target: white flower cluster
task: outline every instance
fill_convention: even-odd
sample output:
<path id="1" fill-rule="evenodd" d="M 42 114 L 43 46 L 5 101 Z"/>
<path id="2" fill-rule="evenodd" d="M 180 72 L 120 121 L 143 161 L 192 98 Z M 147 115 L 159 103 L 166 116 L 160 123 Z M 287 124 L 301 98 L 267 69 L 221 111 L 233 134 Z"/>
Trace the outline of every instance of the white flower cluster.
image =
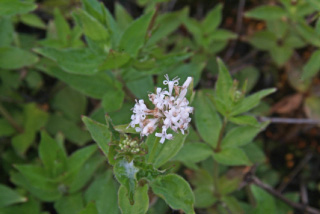
<path id="1" fill-rule="evenodd" d="M 189 102 L 185 97 L 187 93 L 187 89 L 193 79 L 189 76 L 182 86 L 178 86 L 179 80 L 177 77 L 170 81 L 168 75 L 165 75 L 166 80 L 162 82 L 164 85 L 168 85 L 168 90 L 163 89 L 159 88 L 156 89 L 156 94 L 149 94 L 149 99 L 155 106 L 154 110 L 148 109 L 143 100 L 136 101 L 136 103 L 133 109 L 133 114 L 131 117 L 132 120 L 128 127 L 130 126 L 136 129 L 137 133 L 139 131 L 141 136 L 147 136 L 155 131 L 158 126 L 162 127 L 162 133 L 156 133 L 155 136 L 161 138 L 160 143 L 164 143 L 166 139 L 170 140 L 173 138 L 173 134 L 168 134 L 167 131 L 170 128 L 177 133 L 179 129 L 184 135 L 185 130 L 187 130 L 189 122 L 191 121 L 189 114 L 193 112 L 193 107 L 188 106 Z M 172 95 L 173 89 L 174 91 L 174 95 Z"/>

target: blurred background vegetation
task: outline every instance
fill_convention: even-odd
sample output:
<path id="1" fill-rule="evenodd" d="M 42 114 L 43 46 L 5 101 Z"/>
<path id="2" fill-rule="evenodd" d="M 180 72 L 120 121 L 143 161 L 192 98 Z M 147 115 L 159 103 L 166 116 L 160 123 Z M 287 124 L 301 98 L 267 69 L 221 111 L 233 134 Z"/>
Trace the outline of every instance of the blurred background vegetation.
<path id="1" fill-rule="evenodd" d="M 117 186 L 103 156 L 92 144 L 91 137 L 81 121 L 81 115 L 87 115 L 102 123 L 107 112 L 115 125 L 130 123 L 131 110 L 136 99 L 147 99 L 147 92 L 152 92 L 156 86 L 162 85 L 163 75 L 168 73 L 170 77 L 180 76 L 182 82 L 189 76 L 194 77 L 195 90 L 210 91 L 214 88 L 218 72 L 216 57 L 223 59 L 233 77 L 242 85 L 247 80 L 247 94 L 269 87 L 277 87 L 277 92 L 267 98 L 250 113 L 260 121 L 271 120 L 270 124 L 245 151 L 249 158 L 257 167 L 257 176 L 292 200 L 316 208 L 320 208 L 320 143 L 319 121 L 320 117 L 320 79 L 318 73 L 320 66 L 320 2 L 316 0 L 277 0 L 268 1 L 246 0 L 231 1 L 191 0 L 124 0 L 120 1 L 72 0 L 0 0 L 0 214 L 25 214 L 52 213 L 66 214 L 87 213 L 84 208 L 89 206 L 90 201 L 95 201 L 99 213 L 119 213 L 117 206 Z M 229 213 L 221 208 L 216 207 L 211 193 L 203 190 L 211 186 L 212 159 L 202 155 L 193 162 L 180 154 L 170 162 L 176 171 L 190 182 L 195 191 L 197 213 Z M 245 193 L 249 190 L 243 188 L 233 194 L 240 202 L 230 198 L 231 213 L 304 213 L 288 206 L 260 189 L 254 189 L 251 194 L 255 199 L 256 206 L 248 206 L 251 198 Z M 48 155 L 48 148 L 38 142 L 44 138 L 50 143 L 52 137 L 63 150 L 64 164 L 54 172 L 44 172 L 40 162 L 45 163 L 44 156 Z M 239 178 L 249 171 L 248 167 L 240 166 L 220 169 L 227 178 Z M 149 213 L 174 213 L 161 199 L 151 201 Z M 236 191 L 241 185 L 238 179 L 227 179 L 223 184 L 229 187 L 226 194 Z M 202 142 L 193 123 L 186 143 Z"/>

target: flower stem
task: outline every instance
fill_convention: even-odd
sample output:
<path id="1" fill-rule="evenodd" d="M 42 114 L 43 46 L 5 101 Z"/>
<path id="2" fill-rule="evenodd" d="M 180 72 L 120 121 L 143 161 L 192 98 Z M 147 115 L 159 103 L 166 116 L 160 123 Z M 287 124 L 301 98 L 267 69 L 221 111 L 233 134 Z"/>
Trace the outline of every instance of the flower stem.
<path id="1" fill-rule="evenodd" d="M 214 159 L 213 167 L 214 167 L 213 171 L 214 187 L 214 195 L 218 198 L 220 198 L 219 183 L 219 163 L 215 160 Z M 223 123 L 220 131 L 216 148 L 215 147 L 214 152 L 219 152 L 221 149 L 221 144 L 222 140 L 225 130 L 227 122 L 227 118 L 225 116 L 223 122 Z"/>
<path id="2" fill-rule="evenodd" d="M 224 133 L 227 123 L 227 119 L 225 116 L 224 118 L 221 130 L 220 131 L 218 140 L 216 148 L 215 147 L 214 152 L 219 152 L 221 149 L 221 144 Z"/>
<path id="3" fill-rule="evenodd" d="M 219 183 L 219 163 L 215 160 L 214 159 L 213 168 L 213 175 L 214 189 L 214 193 L 215 197 L 220 198 Z"/>
<path id="4" fill-rule="evenodd" d="M 156 141 L 155 139 L 153 146 L 152 145 L 152 149 L 148 157 L 148 163 L 152 163 L 154 161 L 157 149 L 160 139 L 159 137 L 156 137 Z"/>
<path id="5" fill-rule="evenodd" d="M 19 133 L 23 133 L 23 129 L 14 119 L 7 110 L 3 107 L 1 103 L 0 104 L 0 114 L 9 122 L 11 126 L 15 128 Z"/>

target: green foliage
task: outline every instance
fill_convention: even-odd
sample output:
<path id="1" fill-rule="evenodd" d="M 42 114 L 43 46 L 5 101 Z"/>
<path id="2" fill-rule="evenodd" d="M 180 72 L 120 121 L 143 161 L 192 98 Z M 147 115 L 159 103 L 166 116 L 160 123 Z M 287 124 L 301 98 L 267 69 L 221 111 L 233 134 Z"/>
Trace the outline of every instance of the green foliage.
<path id="1" fill-rule="evenodd" d="M 12 16 L 14 15 L 27 13 L 35 9 L 36 9 L 37 6 L 31 1 L 27 1 L 25 2 L 17 0 L 1 0 L 0 3 L 0 16 Z"/>
<path id="2" fill-rule="evenodd" d="M 224 148 L 219 152 L 213 155 L 214 159 L 219 163 L 220 163 L 224 165 L 229 165 L 233 166 L 240 165 L 251 165 L 251 163 L 246 155 L 242 149 L 234 147 L 229 147 L 225 148 Z"/>
<path id="3" fill-rule="evenodd" d="M 256 176 L 273 186 L 282 182 L 278 176 L 282 169 L 275 171 L 270 166 L 272 156 L 264 155 L 265 143 L 271 155 L 277 144 L 269 141 L 270 131 L 264 137 L 265 141 L 257 140 L 270 122 L 260 122 L 272 113 L 288 116 L 298 114 L 314 119 L 320 119 L 317 79 L 320 68 L 319 60 L 320 34 L 319 2 L 315 0 L 288 1 L 282 0 L 266 5 L 256 1 L 241 6 L 241 2 L 229 3 L 239 9 L 237 16 L 222 4 L 215 2 L 204 8 L 205 2 L 192 3 L 163 0 L 140 0 L 133 2 L 122 1 L 111 4 L 96 0 L 43 0 L 0 0 L 0 175 L 0 214 L 108 214 L 166 214 L 174 211 L 188 213 L 223 213 L 255 214 L 293 212 L 291 208 L 251 182 L 250 177 L 256 168 Z M 138 110 L 133 107 L 143 98 L 146 108 L 151 109 L 153 100 L 148 96 L 166 81 L 165 73 L 171 78 L 177 77 L 181 83 L 192 77 L 185 96 L 191 108 L 184 116 L 191 120 L 188 127 L 183 127 L 181 118 L 171 115 L 173 123 L 167 133 L 172 135 L 172 139 L 159 142 L 160 128 L 169 121 L 157 122 L 152 134 L 143 134 L 130 124 Z M 275 86 L 282 92 L 271 98 L 287 105 L 270 108 L 273 99 L 263 99 L 276 91 Z M 145 124 L 149 119 L 161 117 L 157 111 L 144 110 Z M 306 167 L 299 178 L 309 180 L 311 168 Z M 298 193 L 284 194 L 291 200 L 299 203 Z M 296 90 L 299 100 L 290 95 L 282 100 L 281 95 L 286 96 Z M 172 92 L 179 96 L 183 90 L 175 86 Z M 165 109 L 165 116 L 169 118 L 171 109 Z M 296 157 L 292 161 L 302 157 L 302 148 Z M 242 9 L 245 19 L 240 22 Z M 174 133 L 173 125 L 180 131 Z M 315 206 L 318 201 L 310 200 Z"/>
<path id="4" fill-rule="evenodd" d="M 119 206 L 123 214 L 137 213 L 138 214 L 144 214 L 147 212 L 149 204 L 148 189 L 148 185 L 145 185 L 141 187 L 139 186 L 136 190 L 134 194 L 134 200 L 135 202 L 132 206 L 129 201 L 127 195 L 127 191 L 125 187 L 124 186 L 120 186 L 118 195 L 119 201 Z"/>
<path id="5" fill-rule="evenodd" d="M 218 138 L 221 127 L 221 120 L 213 104 L 208 98 L 205 91 L 203 92 L 199 91 L 196 96 L 195 101 L 195 107 L 197 111 L 195 111 L 195 122 L 200 135 L 203 139 L 204 141 L 213 146 L 215 146 L 217 143 Z"/>
<path id="6" fill-rule="evenodd" d="M 87 117 L 83 117 L 82 119 L 88 129 L 91 134 L 92 137 L 98 145 L 100 149 L 101 149 L 105 156 L 108 156 L 109 146 L 110 145 L 108 145 L 111 140 L 111 133 L 106 125 L 96 122 Z"/>
<path id="7" fill-rule="evenodd" d="M 194 197 L 191 189 L 188 183 L 181 177 L 177 175 L 171 174 L 169 174 L 164 176 L 160 176 L 151 183 L 150 185 L 154 193 L 164 199 L 169 205 L 171 207 L 174 209 L 181 209 L 188 214 L 194 213 L 193 206 L 194 201 Z"/>
<path id="8" fill-rule="evenodd" d="M 0 68 L 7 69 L 17 69 L 25 66 L 29 66 L 35 64 L 38 60 L 38 58 L 33 54 L 27 51 L 14 47 L 3 47 L 1 48 L 0 49 Z"/>
<path id="9" fill-rule="evenodd" d="M 6 186 L 2 185 L 0 185 L 0 208 L 8 206 L 14 204 L 24 202 L 28 201 L 27 200 L 27 199 L 19 194 L 15 191 Z"/>
<path id="10" fill-rule="evenodd" d="M 43 48 L 41 49 L 36 49 L 36 52 L 45 56 L 57 62 L 58 65 L 65 71 L 72 74 L 87 75 L 92 75 L 98 72 L 98 66 L 103 62 L 104 58 L 96 56 L 93 52 L 88 49 L 73 49 L 61 50 L 57 50 L 53 48 Z"/>

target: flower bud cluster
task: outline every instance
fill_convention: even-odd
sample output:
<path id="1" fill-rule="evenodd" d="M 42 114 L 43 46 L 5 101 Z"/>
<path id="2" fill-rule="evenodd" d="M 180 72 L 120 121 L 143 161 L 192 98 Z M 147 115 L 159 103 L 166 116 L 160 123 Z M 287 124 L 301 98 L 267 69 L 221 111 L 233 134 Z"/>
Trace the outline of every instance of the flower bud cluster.
<path id="1" fill-rule="evenodd" d="M 127 137 L 126 138 L 126 139 L 121 142 L 120 142 L 119 146 L 122 152 L 136 153 L 140 152 L 140 148 L 138 143 L 137 142 L 137 141 L 132 140 Z"/>
<path id="2" fill-rule="evenodd" d="M 161 133 L 156 133 L 155 136 L 161 138 L 159 143 L 164 143 L 165 139 L 172 140 L 174 135 L 166 133 L 169 128 L 175 132 L 181 131 L 182 134 L 184 134 L 188 127 L 188 125 L 191 120 L 189 114 L 193 112 L 193 107 L 189 107 L 189 101 L 185 97 L 187 93 L 187 89 L 193 79 L 189 76 L 182 86 L 178 86 L 179 82 L 179 78 L 175 78 L 170 81 L 168 75 L 165 75 L 166 80 L 162 82 L 164 85 L 168 85 L 168 90 L 160 88 L 156 88 L 156 93 L 149 94 L 149 99 L 156 107 L 152 110 L 148 109 L 143 100 L 136 101 L 131 118 L 132 122 L 128 125 L 136 129 L 137 133 L 139 131 L 141 136 L 147 136 L 155 131 L 157 127 L 162 127 Z"/>

